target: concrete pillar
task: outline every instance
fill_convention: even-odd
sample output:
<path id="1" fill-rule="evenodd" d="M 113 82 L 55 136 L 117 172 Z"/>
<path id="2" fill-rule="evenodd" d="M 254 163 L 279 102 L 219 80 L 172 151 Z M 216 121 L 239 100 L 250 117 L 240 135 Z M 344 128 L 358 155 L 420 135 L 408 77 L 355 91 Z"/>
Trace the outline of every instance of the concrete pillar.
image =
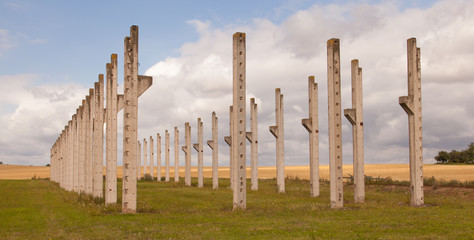
<path id="1" fill-rule="evenodd" d="M 353 166 L 354 188 L 354 198 L 355 202 L 364 202 L 365 196 L 364 173 L 363 134 L 363 114 L 362 81 L 362 70 L 359 66 L 358 60 L 352 60 L 351 63 L 352 104 L 352 109 L 344 109 L 344 115 L 352 125 L 353 147 Z"/>
<path id="2" fill-rule="evenodd" d="M 106 65 L 106 79 L 107 83 L 106 102 L 106 169 L 106 179 L 105 204 L 115 204 L 117 201 L 117 115 L 118 109 L 117 84 L 117 54 L 111 54 L 111 63 Z"/>
<path id="3" fill-rule="evenodd" d="M 153 145 L 153 143 L 154 145 L 152 136 L 150 136 L 150 175 L 153 180 L 154 176 L 154 156 Z"/>
<path id="4" fill-rule="evenodd" d="M 175 182 L 179 182 L 179 132 L 177 126 L 175 126 L 174 129 L 174 168 L 174 180 Z"/>
<path id="5" fill-rule="evenodd" d="M 279 193 L 284 193 L 285 191 L 284 162 L 284 120 L 283 115 L 284 111 L 283 98 L 280 88 L 275 89 L 275 110 L 276 126 L 270 126 L 269 129 L 270 131 L 276 139 L 276 165 L 277 185 Z"/>
<path id="6" fill-rule="evenodd" d="M 78 162 L 78 122 L 77 118 L 78 114 L 78 108 L 73 116 L 72 121 L 72 139 L 73 167 L 73 174 L 72 172 L 73 178 L 73 189 L 74 193 L 79 191 L 78 183 L 79 179 L 78 174 L 79 174 L 78 167 L 79 167 Z"/>
<path id="7" fill-rule="evenodd" d="M 236 32 L 233 36 L 233 105 L 234 109 L 233 114 L 233 132 L 232 137 L 233 159 L 234 160 L 233 167 L 234 188 L 233 189 L 233 209 L 246 209 L 246 38 L 245 33 Z"/>
<path id="8" fill-rule="evenodd" d="M 229 162 L 229 173 L 230 189 L 233 189 L 233 184 L 234 180 L 233 175 L 233 154 L 232 141 L 233 121 L 233 106 L 230 106 L 229 109 L 229 122 L 230 136 L 226 136 L 224 137 L 224 141 L 228 144 L 229 148 L 229 155 L 230 153 Z"/>
<path id="9" fill-rule="evenodd" d="M 93 196 L 103 198 L 103 131 L 104 119 L 103 121 L 104 113 L 104 98 L 103 94 L 104 90 L 104 75 L 99 73 L 99 82 L 95 82 L 95 98 L 94 131 L 94 175 Z"/>
<path id="10" fill-rule="evenodd" d="M 182 146 L 182 149 L 185 154 L 185 185 L 187 186 L 191 186 L 191 138 L 191 128 L 188 121 L 185 124 L 185 146 Z"/>
<path id="11" fill-rule="evenodd" d="M 408 96 L 401 96 L 399 99 L 399 103 L 408 115 L 409 129 L 409 150 L 410 172 L 410 176 L 411 206 L 422 206 L 424 203 L 423 180 L 423 149 L 422 126 L 422 106 L 421 83 L 421 64 L 420 59 L 421 57 L 420 48 L 417 48 L 415 37 L 407 40 L 407 57 L 408 79 Z"/>
<path id="12" fill-rule="evenodd" d="M 136 213 L 137 193 L 137 178 L 136 173 L 137 147 L 138 121 L 138 96 L 152 85 L 152 77 L 138 76 L 138 26 L 133 25 L 130 29 L 130 37 L 126 37 L 124 40 L 125 53 L 124 54 L 124 91 L 123 104 L 124 108 L 123 139 L 123 169 L 124 173 L 122 189 L 122 213 Z"/>
<path id="13" fill-rule="evenodd" d="M 65 141 L 66 129 L 65 127 L 62 131 L 60 143 L 60 155 L 61 167 L 60 165 L 61 170 L 60 183 L 60 187 L 63 189 L 65 189 L 65 169 L 66 171 L 65 162 Z"/>
<path id="14" fill-rule="evenodd" d="M 157 181 L 161 182 L 161 167 L 162 163 L 161 156 L 161 137 L 159 133 L 157 135 Z"/>
<path id="15" fill-rule="evenodd" d="M 89 94 L 86 98 L 85 119 L 86 124 L 85 125 L 85 142 L 86 146 L 85 151 L 86 149 L 85 164 L 85 194 L 92 194 L 93 190 L 93 173 L 92 169 L 93 165 L 92 166 L 93 160 L 93 111 L 94 93 L 94 89 L 89 89 Z"/>
<path id="16" fill-rule="evenodd" d="M 341 114 L 341 103 L 340 68 L 340 44 L 339 39 L 334 38 L 327 41 L 327 49 L 328 95 L 328 111 L 329 145 L 329 157 L 330 179 L 330 194 L 331 208 L 343 208 L 343 180 L 342 157 L 342 137 Z"/>
<path id="17" fill-rule="evenodd" d="M 257 104 L 255 103 L 255 99 L 251 97 L 250 102 L 250 111 L 251 131 L 246 133 L 248 134 L 246 135 L 247 139 L 251 144 L 251 190 L 256 191 L 258 190 L 258 113 Z"/>
<path id="18" fill-rule="evenodd" d="M 315 81 L 314 76 L 310 76 L 308 79 L 308 87 L 309 109 L 309 118 L 302 119 L 302 124 L 309 133 L 309 141 L 310 163 L 310 196 L 315 197 L 319 196 L 320 189 L 319 184 L 319 133 L 318 110 L 318 85 Z"/>
<path id="19" fill-rule="evenodd" d="M 65 190 L 72 191 L 73 191 L 73 179 L 74 181 L 73 174 L 73 144 L 74 146 L 73 138 L 74 134 L 73 133 L 73 121 L 69 119 L 68 126 L 68 134 L 67 141 L 68 147 L 67 151 L 68 155 L 67 168 L 67 179 L 68 177 L 67 185 L 67 189 Z"/>
<path id="20" fill-rule="evenodd" d="M 79 163 L 78 162 L 79 168 L 79 174 L 78 178 L 79 190 L 80 193 L 85 193 L 85 159 L 86 155 L 85 146 L 86 148 L 85 141 L 85 100 L 82 100 L 82 105 L 80 106 L 79 121 L 79 161 L 78 159 Z"/>
<path id="21" fill-rule="evenodd" d="M 213 112 L 212 115 L 212 140 L 208 140 L 207 142 L 208 146 L 212 149 L 212 173 L 213 185 L 213 189 L 218 189 L 218 119 L 215 112 Z"/>
<path id="22" fill-rule="evenodd" d="M 170 145 L 169 134 L 168 130 L 165 130 L 165 182 L 169 182 L 169 178 L 170 174 L 169 175 L 170 161 Z"/>
<path id="23" fill-rule="evenodd" d="M 148 153 L 147 146 L 148 144 L 146 138 L 144 138 L 143 141 L 143 168 L 144 176 L 145 178 L 148 173 L 148 167 L 147 169 L 148 161 L 147 163 L 148 159 Z"/>
<path id="24" fill-rule="evenodd" d="M 137 162 L 137 180 L 140 180 L 142 176 L 141 165 L 141 150 L 142 146 L 140 142 L 141 141 L 138 141 L 138 145 Z"/>
<path id="25" fill-rule="evenodd" d="M 193 145 L 194 149 L 198 152 L 198 188 L 202 188 L 203 186 L 203 124 L 200 117 L 197 121 L 198 131 L 198 143 L 194 144 Z"/>

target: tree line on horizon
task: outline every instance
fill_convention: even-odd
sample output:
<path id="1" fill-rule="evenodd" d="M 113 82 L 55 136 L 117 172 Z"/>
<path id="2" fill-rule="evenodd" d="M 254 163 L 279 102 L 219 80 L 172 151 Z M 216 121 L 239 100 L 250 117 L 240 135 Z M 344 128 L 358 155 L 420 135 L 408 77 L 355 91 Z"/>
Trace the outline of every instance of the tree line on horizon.
<path id="1" fill-rule="evenodd" d="M 435 159 L 437 163 L 443 163 L 448 164 L 455 163 L 470 164 L 474 164 L 474 142 L 471 142 L 466 149 L 460 151 L 454 150 L 453 150 L 449 153 L 445 151 L 440 151 L 436 157 L 435 155 Z"/>

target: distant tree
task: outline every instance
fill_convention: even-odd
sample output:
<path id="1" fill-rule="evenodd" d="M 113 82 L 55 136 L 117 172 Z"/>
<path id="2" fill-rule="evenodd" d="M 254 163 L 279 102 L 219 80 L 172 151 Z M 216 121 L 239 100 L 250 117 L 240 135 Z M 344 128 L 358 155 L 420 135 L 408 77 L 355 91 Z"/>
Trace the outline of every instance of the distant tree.
<path id="1" fill-rule="evenodd" d="M 45 166 L 50 167 L 50 164 L 46 164 Z"/>
<path id="2" fill-rule="evenodd" d="M 0 162 L 0 165 L 3 165 L 3 162 Z"/>
<path id="3" fill-rule="evenodd" d="M 471 142 L 468 146 L 468 148 L 464 150 L 460 151 L 454 150 L 448 153 L 445 151 L 440 151 L 436 157 L 435 155 L 435 160 L 439 163 L 457 163 L 474 164 L 474 142 Z"/>

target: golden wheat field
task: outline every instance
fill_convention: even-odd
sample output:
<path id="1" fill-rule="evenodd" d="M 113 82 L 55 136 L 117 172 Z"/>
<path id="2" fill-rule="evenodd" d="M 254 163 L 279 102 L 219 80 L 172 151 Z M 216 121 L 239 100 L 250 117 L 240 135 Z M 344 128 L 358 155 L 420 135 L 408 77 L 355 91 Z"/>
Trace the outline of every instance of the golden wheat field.
<path id="1" fill-rule="evenodd" d="M 430 177 L 434 176 L 437 179 L 466 181 L 467 180 L 474 181 L 474 165 L 446 165 L 424 164 L 424 177 Z M 40 178 L 49 178 L 49 167 L 41 166 L 4 165 L 3 165 L 0 165 L 0 179 L 30 179 L 35 177 Z M 409 180 L 409 164 L 367 164 L 365 167 L 365 175 L 375 177 L 390 177 L 395 180 Z M 309 166 L 285 166 L 285 176 L 290 177 L 297 177 L 301 179 L 309 179 Z M 276 167 L 259 167 L 258 174 L 260 179 L 268 179 L 275 178 L 276 174 Z M 329 179 L 329 165 L 320 165 L 320 178 L 325 179 Z M 229 178 L 229 167 L 219 167 L 219 178 Z M 353 172 L 352 165 L 343 165 L 344 176 L 347 177 Z M 204 177 L 208 178 L 212 177 L 212 167 L 204 167 Z M 192 177 L 197 177 L 197 167 L 192 167 Z M 118 166 L 118 177 L 122 178 L 122 167 Z M 174 167 L 170 167 L 170 177 L 174 177 Z M 180 167 L 180 177 L 184 177 L 184 167 Z M 161 167 L 161 176 L 165 177 L 165 168 Z M 247 170 L 247 177 L 250 177 L 250 167 Z M 154 176 L 156 177 L 157 170 L 155 166 Z M 143 167 L 142 172 L 143 175 Z"/>

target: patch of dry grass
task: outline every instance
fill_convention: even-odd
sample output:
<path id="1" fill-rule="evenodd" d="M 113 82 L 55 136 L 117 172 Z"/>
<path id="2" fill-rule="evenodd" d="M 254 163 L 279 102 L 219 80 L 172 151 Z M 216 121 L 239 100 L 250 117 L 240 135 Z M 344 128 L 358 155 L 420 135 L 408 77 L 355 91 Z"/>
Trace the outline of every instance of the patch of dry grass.
<path id="1" fill-rule="evenodd" d="M 436 177 L 436 179 L 466 181 L 474 181 L 474 165 L 448 165 L 424 164 L 424 178 Z M 384 178 L 389 177 L 394 180 L 409 181 L 409 164 L 365 164 L 365 176 L 381 177 Z M 41 178 L 49 178 L 49 167 L 41 166 L 0 165 L 0 179 L 30 179 L 35 176 Z M 305 179 L 309 179 L 309 166 L 285 166 L 285 177 Z M 276 167 L 259 167 L 259 179 L 271 179 L 276 177 Z M 320 178 L 325 179 L 329 179 L 329 166 L 325 165 L 320 165 Z M 219 178 L 229 178 L 229 167 L 219 167 Z M 348 177 L 353 171 L 352 165 L 343 165 L 344 176 Z M 204 178 L 212 178 L 212 167 L 204 167 Z M 192 167 L 191 172 L 193 177 L 197 177 L 197 167 Z M 119 179 L 122 177 L 122 168 L 120 165 L 117 170 Z M 170 167 L 170 177 L 174 178 L 174 167 Z M 184 177 L 184 167 L 180 167 L 180 177 Z M 161 167 L 161 175 L 164 176 L 165 172 L 165 168 Z M 250 168 L 247 168 L 247 176 L 250 177 Z M 157 177 L 157 171 L 155 166 L 154 176 Z"/>

